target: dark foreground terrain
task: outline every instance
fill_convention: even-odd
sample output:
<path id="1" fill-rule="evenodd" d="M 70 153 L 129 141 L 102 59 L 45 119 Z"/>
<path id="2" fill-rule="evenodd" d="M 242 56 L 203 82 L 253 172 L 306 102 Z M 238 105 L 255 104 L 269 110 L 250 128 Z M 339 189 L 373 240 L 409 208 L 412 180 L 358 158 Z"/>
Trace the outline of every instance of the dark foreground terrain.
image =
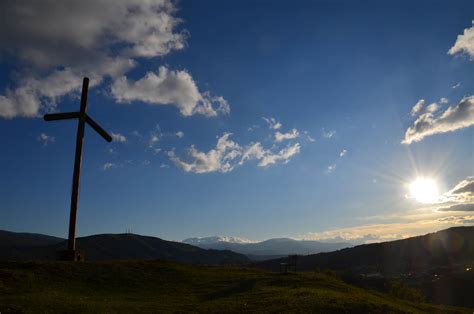
<path id="1" fill-rule="evenodd" d="M 103 313 L 130 313 L 171 312 L 297 312 L 306 313 L 311 312 L 402 313 L 407 312 L 472 313 L 472 310 L 414 302 L 398 299 L 392 294 L 383 294 L 349 285 L 340 280 L 332 272 L 315 272 L 280 274 L 263 270 L 218 266 L 196 266 L 160 261 L 117 261 L 113 262 L 89 262 L 81 263 L 59 262 L 0 262 L 0 313 L 42 313 L 46 312 Z"/>
<path id="2" fill-rule="evenodd" d="M 297 271 L 330 270 L 336 272 L 348 283 L 379 291 L 389 291 L 393 283 L 398 281 L 419 291 L 428 302 L 474 308 L 474 227 L 454 227 L 425 235 L 394 241 L 362 245 L 333 252 L 302 256 L 298 256 L 297 265 Z M 288 258 L 283 258 L 256 263 L 252 266 L 269 270 L 278 271 L 281 263 L 286 262 Z"/>

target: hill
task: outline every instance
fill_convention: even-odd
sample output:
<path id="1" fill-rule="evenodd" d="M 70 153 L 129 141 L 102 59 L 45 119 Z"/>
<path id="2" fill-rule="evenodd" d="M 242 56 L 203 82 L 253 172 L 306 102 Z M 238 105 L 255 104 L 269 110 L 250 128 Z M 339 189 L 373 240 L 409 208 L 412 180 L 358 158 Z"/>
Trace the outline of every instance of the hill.
<path id="1" fill-rule="evenodd" d="M 198 264 L 239 264 L 249 262 L 246 256 L 226 250 L 222 251 L 218 250 L 207 250 L 183 243 L 163 240 L 159 238 L 132 234 L 101 234 L 85 237 L 81 237 L 76 239 L 77 248 L 85 251 L 86 259 L 91 261 L 106 260 L 154 259 L 160 259 L 185 263 Z M 66 249 L 66 240 L 55 238 L 55 240 L 45 241 L 44 245 L 40 245 L 36 237 L 33 237 L 30 245 L 23 235 L 10 232 L 0 234 L 0 243 L 5 243 L 0 251 L 0 259 L 5 260 L 55 260 L 57 251 Z M 12 244 L 9 246 L 5 245 L 9 240 Z M 7 234 L 8 238 L 2 236 L 2 234 Z M 18 237 L 22 241 L 17 240 Z M 35 247 L 33 243 L 37 244 Z"/>
<path id="2" fill-rule="evenodd" d="M 456 227 L 421 236 L 401 240 L 357 246 L 333 252 L 304 256 L 298 256 L 297 265 L 297 271 L 311 271 L 316 269 L 337 271 L 346 282 L 358 285 L 362 287 L 383 291 L 387 289 L 387 283 L 392 280 L 396 280 L 419 290 L 430 302 L 464 306 L 474 307 L 474 299 L 471 294 L 474 289 L 474 227 Z M 285 258 L 256 263 L 254 266 L 269 270 L 278 271 L 281 262 L 287 262 Z"/>
<path id="3" fill-rule="evenodd" d="M 185 240 L 182 242 L 208 249 L 231 250 L 235 252 L 247 255 L 250 258 L 256 260 L 262 260 L 281 257 L 293 254 L 308 255 L 323 252 L 328 252 L 352 246 L 350 243 L 327 243 L 318 241 L 306 240 L 298 240 L 287 238 L 275 238 L 260 242 L 248 243 L 241 241 L 235 240 L 235 238 L 214 236 L 215 237 L 199 238 L 191 238 Z"/>
<path id="4" fill-rule="evenodd" d="M 19 233 L 0 230 L 0 249 L 15 247 L 34 247 L 52 245 L 62 242 L 64 239 L 56 237 L 41 234 L 31 233 Z"/>
<path id="5" fill-rule="evenodd" d="M 159 261 L 117 261 L 113 262 L 91 262 L 79 263 L 57 262 L 0 262 L 0 313 L 70 312 L 85 313 L 134 313 L 179 312 L 233 313 L 240 312 L 319 312 L 332 313 L 336 312 L 357 313 L 470 313 L 472 310 L 414 302 L 398 299 L 393 296 L 369 291 L 346 284 L 333 275 L 319 272 L 280 274 L 268 272 L 263 270 L 228 267 L 196 266 Z"/>
<path id="6" fill-rule="evenodd" d="M 401 240 L 363 245 L 327 253 L 322 253 L 298 257 L 298 270 L 305 271 L 313 270 L 316 268 L 338 270 L 352 270 L 361 273 L 379 273 L 383 275 L 395 275 L 403 273 L 423 272 L 438 267 L 452 267 L 465 265 L 474 262 L 474 227 L 455 227 L 433 233 Z M 287 259 L 276 259 L 256 264 L 263 268 L 277 271 L 281 262 Z"/>

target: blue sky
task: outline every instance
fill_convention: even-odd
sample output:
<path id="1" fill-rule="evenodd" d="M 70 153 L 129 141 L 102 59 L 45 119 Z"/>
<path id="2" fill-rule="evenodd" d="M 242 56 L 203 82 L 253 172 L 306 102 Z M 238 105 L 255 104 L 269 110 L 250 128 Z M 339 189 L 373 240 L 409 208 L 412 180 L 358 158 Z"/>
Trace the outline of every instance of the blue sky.
<path id="1" fill-rule="evenodd" d="M 261 240 L 273 237 L 362 240 L 386 240 L 428 232 L 453 226 L 473 224 L 474 166 L 474 76 L 474 3 L 470 1 L 249 1 L 234 2 L 220 1 L 73 1 L 60 5 L 50 0 L 39 6 L 35 1 L 5 2 L 0 5 L 9 17 L 0 31 L 0 141 L 3 147 L 0 156 L 0 229 L 67 236 L 76 121 L 45 122 L 40 118 L 44 113 L 78 110 L 82 76 L 91 77 L 88 112 L 115 137 L 110 145 L 90 129 L 86 130 L 78 219 L 78 235 L 132 231 L 173 240 L 218 234 Z M 430 203 L 420 203 L 410 189 L 410 183 L 421 177 L 435 181 L 438 191 Z"/>

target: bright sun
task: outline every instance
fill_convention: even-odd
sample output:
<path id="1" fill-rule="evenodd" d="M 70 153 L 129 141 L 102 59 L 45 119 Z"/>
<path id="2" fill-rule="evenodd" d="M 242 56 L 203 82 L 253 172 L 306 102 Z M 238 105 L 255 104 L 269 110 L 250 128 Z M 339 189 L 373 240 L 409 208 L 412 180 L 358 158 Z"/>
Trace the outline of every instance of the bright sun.
<path id="1" fill-rule="evenodd" d="M 436 183 L 434 179 L 428 178 L 418 178 L 411 183 L 409 187 L 411 196 L 419 202 L 424 203 L 435 203 L 439 196 L 438 188 Z"/>

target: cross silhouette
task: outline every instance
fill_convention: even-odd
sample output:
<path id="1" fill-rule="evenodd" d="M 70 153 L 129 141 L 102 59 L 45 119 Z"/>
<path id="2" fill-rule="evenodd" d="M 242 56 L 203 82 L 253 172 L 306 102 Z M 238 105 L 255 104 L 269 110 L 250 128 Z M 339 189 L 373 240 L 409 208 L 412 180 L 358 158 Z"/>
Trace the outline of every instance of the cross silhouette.
<path id="1" fill-rule="evenodd" d="M 71 119 L 78 119 L 78 124 L 76 140 L 76 146 L 74 166 L 71 199 L 68 244 L 67 250 L 61 254 L 60 258 L 63 259 L 76 261 L 83 260 L 84 255 L 77 251 L 75 245 L 76 224 L 78 203 L 79 189 L 83 142 L 84 138 L 84 131 L 86 122 L 90 126 L 108 142 L 112 142 L 112 137 L 86 113 L 89 80 L 86 76 L 83 81 L 80 107 L 80 111 L 63 113 L 48 114 L 44 115 L 44 120 L 49 121 Z"/>

